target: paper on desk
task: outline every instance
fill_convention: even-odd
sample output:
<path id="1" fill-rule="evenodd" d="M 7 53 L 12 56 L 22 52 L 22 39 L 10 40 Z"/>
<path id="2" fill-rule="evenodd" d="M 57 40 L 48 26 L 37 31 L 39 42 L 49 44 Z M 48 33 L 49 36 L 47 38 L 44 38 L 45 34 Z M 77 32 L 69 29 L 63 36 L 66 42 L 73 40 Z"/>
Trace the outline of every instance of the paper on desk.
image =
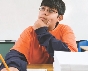
<path id="1" fill-rule="evenodd" d="M 54 54 L 54 64 L 53 62 L 54 71 L 88 71 L 88 53 L 82 52 L 65 52 L 59 51 L 55 51 Z"/>
<path id="2" fill-rule="evenodd" d="M 27 69 L 27 71 L 47 71 L 47 69 Z"/>
<path id="3" fill-rule="evenodd" d="M 75 65 L 79 64 L 77 65 L 81 64 L 84 65 L 88 65 L 88 53 L 82 52 L 66 52 L 56 51 L 55 50 L 54 55 L 61 64 L 77 64 Z"/>

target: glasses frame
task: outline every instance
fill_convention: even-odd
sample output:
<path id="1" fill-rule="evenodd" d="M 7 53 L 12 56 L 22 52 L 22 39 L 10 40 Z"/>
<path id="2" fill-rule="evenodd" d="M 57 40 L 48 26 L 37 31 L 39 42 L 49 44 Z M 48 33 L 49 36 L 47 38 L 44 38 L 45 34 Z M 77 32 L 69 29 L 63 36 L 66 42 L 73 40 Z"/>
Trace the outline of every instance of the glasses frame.
<path id="1" fill-rule="evenodd" d="M 45 11 L 48 10 L 46 11 L 50 14 L 58 13 L 58 12 L 51 8 L 47 9 L 46 9 L 47 8 L 42 6 L 38 9 L 41 11 Z"/>

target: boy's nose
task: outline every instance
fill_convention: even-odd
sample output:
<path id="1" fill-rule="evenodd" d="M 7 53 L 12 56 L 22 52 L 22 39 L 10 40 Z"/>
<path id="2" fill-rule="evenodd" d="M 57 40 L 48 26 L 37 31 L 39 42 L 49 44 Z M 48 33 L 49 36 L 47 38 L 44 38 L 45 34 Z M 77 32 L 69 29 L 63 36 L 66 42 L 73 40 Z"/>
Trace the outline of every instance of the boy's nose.
<path id="1" fill-rule="evenodd" d="M 44 15 L 49 15 L 49 13 L 46 9 L 44 12 L 43 10 Z"/>

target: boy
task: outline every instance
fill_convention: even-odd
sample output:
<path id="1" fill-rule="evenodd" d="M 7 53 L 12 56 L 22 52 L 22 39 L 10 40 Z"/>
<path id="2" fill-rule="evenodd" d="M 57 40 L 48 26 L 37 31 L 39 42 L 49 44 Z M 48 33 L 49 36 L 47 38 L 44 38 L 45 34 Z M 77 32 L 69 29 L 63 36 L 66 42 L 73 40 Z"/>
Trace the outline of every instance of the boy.
<path id="1" fill-rule="evenodd" d="M 61 0 L 43 0 L 39 9 L 40 10 L 39 13 L 38 20 L 33 24 L 35 25 L 31 26 L 24 30 L 20 36 L 20 37 L 17 41 L 13 47 L 14 48 L 11 48 L 10 52 L 6 54 L 5 60 L 7 64 L 9 67 L 10 71 L 26 71 L 26 68 L 27 64 L 52 64 L 54 60 L 53 55 L 54 57 L 54 50 L 59 51 L 66 51 L 77 52 L 77 47 L 74 34 L 70 27 L 66 25 L 60 24 L 59 23 L 63 18 L 63 17 L 65 10 L 65 3 Z M 7 71 L 3 64 L 2 63 L 0 67 L 1 71 Z"/>

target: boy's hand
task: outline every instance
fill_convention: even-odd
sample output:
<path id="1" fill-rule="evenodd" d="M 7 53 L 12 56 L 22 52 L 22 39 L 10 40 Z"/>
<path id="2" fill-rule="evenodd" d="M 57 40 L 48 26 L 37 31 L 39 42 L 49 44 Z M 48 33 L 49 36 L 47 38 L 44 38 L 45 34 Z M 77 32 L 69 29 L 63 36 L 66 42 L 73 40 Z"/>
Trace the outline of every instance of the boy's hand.
<path id="1" fill-rule="evenodd" d="M 38 19 L 34 24 L 33 29 L 35 30 L 41 27 L 49 27 L 50 20 L 48 21 L 44 21 L 40 19 Z"/>
<path id="2" fill-rule="evenodd" d="M 18 69 L 13 67 L 9 67 L 9 70 L 12 71 L 20 71 Z M 0 71 L 8 71 L 6 70 L 8 69 L 4 68 Z"/>

